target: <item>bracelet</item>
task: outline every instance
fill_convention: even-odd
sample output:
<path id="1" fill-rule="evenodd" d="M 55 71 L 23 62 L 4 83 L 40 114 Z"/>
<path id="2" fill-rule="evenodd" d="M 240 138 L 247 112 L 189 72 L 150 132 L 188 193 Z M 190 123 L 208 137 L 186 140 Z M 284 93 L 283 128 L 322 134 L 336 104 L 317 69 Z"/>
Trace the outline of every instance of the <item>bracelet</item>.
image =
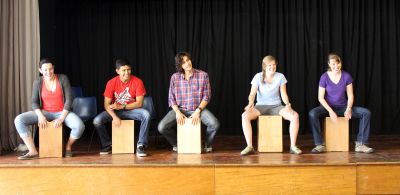
<path id="1" fill-rule="evenodd" d="M 200 110 L 200 113 L 203 109 L 201 107 L 198 107 L 196 108 Z"/>

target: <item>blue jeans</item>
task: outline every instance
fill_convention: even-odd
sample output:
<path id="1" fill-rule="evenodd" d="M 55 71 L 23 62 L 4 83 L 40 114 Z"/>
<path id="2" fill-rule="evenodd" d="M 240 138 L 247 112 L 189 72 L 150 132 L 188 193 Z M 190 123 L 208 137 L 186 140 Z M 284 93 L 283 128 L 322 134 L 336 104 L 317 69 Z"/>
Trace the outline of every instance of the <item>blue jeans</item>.
<path id="1" fill-rule="evenodd" d="M 141 145 L 147 147 L 148 145 L 148 130 L 149 124 L 151 117 L 149 112 L 145 109 L 141 108 L 136 108 L 138 109 L 126 110 L 118 110 L 114 111 L 117 116 L 122 120 L 137 120 L 141 122 L 139 135 L 139 139 L 137 145 Z M 98 115 L 94 118 L 93 123 L 100 138 L 102 148 L 110 146 L 112 143 L 110 136 L 107 131 L 105 124 L 108 123 L 112 121 L 112 117 L 105 111 L 104 111 Z"/>
<path id="2" fill-rule="evenodd" d="M 368 142 L 370 130 L 370 123 L 371 113 L 368 109 L 361 107 L 353 107 L 352 110 L 352 118 L 356 118 L 360 119 L 358 136 L 357 137 L 357 141 L 362 143 L 363 144 L 367 144 Z M 329 117 L 329 113 L 328 112 L 323 106 L 318 106 L 320 107 L 313 108 L 309 113 L 309 120 L 311 129 L 312 129 L 315 145 L 320 145 L 324 144 L 324 142 L 321 135 L 321 128 L 319 119 L 323 117 Z M 332 108 L 335 113 L 339 116 L 344 116 L 344 113 L 347 107 Z"/>
<path id="3" fill-rule="evenodd" d="M 176 114 L 174 110 L 170 110 L 167 114 L 160 122 L 158 125 L 158 130 L 167 140 L 172 146 L 176 146 L 177 144 L 176 128 L 172 128 L 177 124 L 176 118 Z M 201 112 L 200 117 L 201 121 L 207 126 L 206 137 L 206 144 L 207 146 L 211 146 L 216 133 L 219 127 L 219 122 L 215 116 L 209 111 L 209 110 L 205 109 Z M 181 111 L 185 116 L 189 117 L 194 111 Z"/>
<path id="4" fill-rule="evenodd" d="M 38 118 L 37 114 L 33 111 L 29 111 L 29 112 L 22 113 L 17 116 L 14 121 L 15 126 L 18 132 L 21 137 L 29 137 L 31 134 L 29 128 L 28 130 L 28 126 L 38 124 Z M 76 139 L 80 138 L 85 128 L 85 126 L 81 119 L 74 113 L 70 111 L 64 121 L 65 125 L 70 128 L 71 128 L 70 138 Z M 49 112 L 42 110 L 43 115 L 45 116 L 47 121 L 52 121 L 60 117 L 62 113 L 63 112 Z"/>

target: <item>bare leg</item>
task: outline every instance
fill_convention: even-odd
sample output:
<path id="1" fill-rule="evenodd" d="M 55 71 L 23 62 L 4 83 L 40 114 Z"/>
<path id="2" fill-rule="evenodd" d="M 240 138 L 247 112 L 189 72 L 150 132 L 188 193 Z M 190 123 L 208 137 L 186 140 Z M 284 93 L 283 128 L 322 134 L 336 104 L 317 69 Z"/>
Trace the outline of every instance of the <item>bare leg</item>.
<path id="1" fill-rule="evenodd" d="M 296 142 L 299 129 L 299 118 L 298 114 L 294 110 L 290 111 L 289 111 L 286 109 L 282 109 L 279 113 L 283 118 L 290 121 L 289 132 L 290 134 L 291 146 L 296 146 Z"/>
<path id="2" fill-rule="evenodd" d="M 252 140 L 252 133 L 251 120 L 253 120 L 262 114 L 258 111 L 258 110 L 253 107 L 254 108 L 249 109 L 242 114 L 242 123 L 243 133 L 244 133 L 247 145 L 248 146 L 253 147 Z"/>
<path id="3" fill-rule="evenodd" d="M 71 151 L 72 144 L 73 145 L 76 141 L 78 139 L 74 139 L 70 137 L 67 143 L 66 148 L 67 151 Z"/>
<path id="4" fill-rule="evenodd" d="M 27 153 L 30 155 L 34 155 L 38 154 L 38 151 L 37 151 L 32 137 L 28 136 L 29 137 L 21 137 L 24 142 L 28 148 L 29 152 Z"/>

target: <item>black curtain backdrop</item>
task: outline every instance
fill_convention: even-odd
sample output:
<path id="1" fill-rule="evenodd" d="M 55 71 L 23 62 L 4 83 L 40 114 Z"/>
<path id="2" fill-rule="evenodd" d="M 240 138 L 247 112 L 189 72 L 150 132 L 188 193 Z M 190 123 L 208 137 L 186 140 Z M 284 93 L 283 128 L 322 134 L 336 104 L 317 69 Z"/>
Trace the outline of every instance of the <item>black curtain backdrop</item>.
<path id="1" fill-rule="evenodd" d="M 212 89 L 212 98 L 208 107 L 217 117 L 221 123 L 219 135 L 242 135 L 241 124 L 241 114 L 247 102 L 252 77 L 261 70 L 261 59 L 268 54 L 276 56 L 279 62 L 277 70 L 285 75 L 288 80 L 288 92 L 292 106 L 300 115 L 300 129 L 302 133 L 309 133 L 308 111 L 319 104 L 317 100 L 317 93 L 319 77 L 326 69 L 327 54 L 332 51 L 342 55 L 344 69 L 351 73 L 354 79 L 355 105 L 367 107 L 372 111 L 372 133 L 379 134 L 400 133 L 399 72 L 400 41 L 398 36 L 400 31 L 400 1 L 390 0 L 273 0 L 266 1 L 246 0 L 147 0 L 140 1 L 84 0 L 40 0 L 41 50 L 41 56 L 56 58 L 56 72 L 68 74 L 73 86 L 83 86 L 84 94 L 97 96 L 100 109 L 103 103 L 103 93 L 107 80 L 116 75 L 114 65 L 116 58 L 128 58 L 133 65 L 133 73 L 143 80 L 148 93 L 154 99 L 158 117 L 162 118 L 168 110 L 167 98 L 170 77 L 175 71 L 173 58 L 177 51 L 187 51 L 192 54 L 194 66 L 209 73 Z"/>

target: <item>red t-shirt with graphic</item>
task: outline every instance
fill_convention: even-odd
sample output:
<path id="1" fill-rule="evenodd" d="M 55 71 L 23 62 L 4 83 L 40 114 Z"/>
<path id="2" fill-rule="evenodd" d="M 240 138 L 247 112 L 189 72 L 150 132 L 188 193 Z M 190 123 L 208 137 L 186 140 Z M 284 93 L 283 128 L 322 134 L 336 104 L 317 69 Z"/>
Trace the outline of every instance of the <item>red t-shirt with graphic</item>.
<path id="1" fill-rule="evenodd" d="M 116 103 L 121 105 L 135 102 L 137 96 L 144 96 L 146 93 L 146 91 L 143 83 L 142 80 L 135 76 L 131 75 L 131 76 L 130 80 L 126 83 L 124 83 L 120 80 L 119 76 L 117 76 L 107 82 L 106 88 L 103 95 L 107 97 L 112 99 L 112 103 Z"/>
<path id="2" fill-rule="evenodd" d="M 47 89 L 45 85 L 45 81 L 43 80 L 41 88 L 41 95 L 42 105 L 42 109 L 49 112 L 59 112 L 63 110 L 64 106 L 63 97 L 63 93 L 60 85 L 57 76 L 55 76 L 55 81 L 54 79 L 55 87 L 54 91 L 51 91 Z"/>

